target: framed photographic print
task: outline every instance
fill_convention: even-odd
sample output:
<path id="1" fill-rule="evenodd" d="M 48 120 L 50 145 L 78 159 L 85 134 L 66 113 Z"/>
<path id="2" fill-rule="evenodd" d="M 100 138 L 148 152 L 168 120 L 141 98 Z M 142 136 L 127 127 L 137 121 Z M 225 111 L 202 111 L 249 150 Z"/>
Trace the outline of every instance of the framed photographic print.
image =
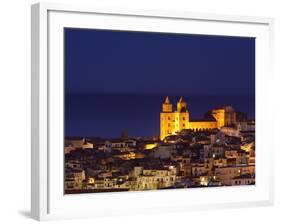
<path id="1" fill-rule="evenodd" d="M 42 3 L 32 5 L 32 217 L 39 220 L 66 218 L 107 216 L 157 212 L 182 211 L 197 209 L 269 205 L 273 203 L 272 174 L 272 143 L 269 131 L 272 123 L 268 101 L 271 75 L 273 19 L 269 18 L 158 11 L 109 9 L 101 9 L 79 6 Z"/>

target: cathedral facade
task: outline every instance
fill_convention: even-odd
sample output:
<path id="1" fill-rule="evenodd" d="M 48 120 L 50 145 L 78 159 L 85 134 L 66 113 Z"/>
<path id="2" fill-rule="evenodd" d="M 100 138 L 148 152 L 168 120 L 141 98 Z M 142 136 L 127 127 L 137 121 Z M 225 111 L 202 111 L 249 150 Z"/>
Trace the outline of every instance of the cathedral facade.
<path id="1" fill-rule="evenodd" d="M 177 102 L 175 111 L 173 110 L 173 106 L 169 99 L 168 95 L 162 105 L 162 110 L 160 114 L 160 140 L 164 140 L 167 136 L 176 134 L 177 133 L 184 129 L 188 129 L 196 131 L 205 130 L 209 130 L 218 128 L 218 129 L 224 126 L 230 126 L 236 124 L 236 114 L 234 109 L 230 106 L 214 109 L 208 112 L 204 119 L 196 120 L 191 120 L 189 114 L 188 107 L 187 109 L 187 104 L 182 97 Z"/>

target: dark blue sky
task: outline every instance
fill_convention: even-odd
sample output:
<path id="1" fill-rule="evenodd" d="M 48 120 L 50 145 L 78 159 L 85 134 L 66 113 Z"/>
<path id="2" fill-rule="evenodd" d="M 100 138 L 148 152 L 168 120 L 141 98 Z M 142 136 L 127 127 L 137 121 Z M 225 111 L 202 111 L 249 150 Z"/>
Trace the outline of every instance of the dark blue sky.
<path id="1" fill-rule="evenodd" d="M 79 105 L 79 113 L 74 111 L 74 101 L 69 100 L 77 95 L 92 96 L 93 105 L 97 95 L 111 95 L 115 97 L 120 95 L 119 101 L 126 101 L 127 107 L 133 107 L 136 102 L 132 102 L 132 106 L 127 104 L 129 100 L 121 98 L 137 95 L 166 96 L 164 95 L 195 97 L 195 96 L 225 98 L 226 103 L 228 97 L 242 97 L 246 99 L 255 97 L 255 38 L 179 34 L 115 31 L 84 29 L 78 29 L 66 28 L 65 33 L 65 80 L 66 102 L 66 135 L 98 135 L 98 128 L 93 124 L 97 129 L 93 131 L 90 127 L 86 127 L 87 119 L 83 123 L 80 116 L 87 110 L 87 105 L 83 106 Z M 112 114 L 118 113 L 120 105 L 116 102 L 103 102 L 111 105 Z M 136 133 L 142 135 L 159 132 L 149 127 Z M 254 105 L 252 101 L 250 110 L 254 113 Z M 117 135 L 117 131 L 107 136 L 113 136 Z M 92 107 L 103 107 L 101 103 Z M 249 113 L 249 109 L 239 108 Z M 88 123 L 94 122 L 89 118 Z M 100 116 L 98 113 L 91 116 Z M 139 117 L 142 123 L 144 118 Z M 128 114 L 132 112 L 128 109 Z M 216 105 L 208 105 L 212 107 Z"/>
<path id="2" fill-rule="evenodd" d="M 244 38 L 212 36 L 133 32 L 76 29 L 65 29 L 66 45 L 66 92 L 85 93 L 151 93 L 164 94 L 168 92 L 182 94 L 202 95 L 206 94 L 217 95 L 254 95 L 255 65 L 255 42 L 253 38 Z"/>

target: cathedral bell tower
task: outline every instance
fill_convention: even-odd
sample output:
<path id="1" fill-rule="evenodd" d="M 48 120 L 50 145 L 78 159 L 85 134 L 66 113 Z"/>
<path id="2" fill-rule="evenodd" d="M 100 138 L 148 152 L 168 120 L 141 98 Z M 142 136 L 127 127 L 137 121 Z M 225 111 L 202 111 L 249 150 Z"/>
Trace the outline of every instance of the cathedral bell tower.
<path id="1" fill-rule="evenodd" d="M 167 96 L 164 103 L 162 105 L 162 112 L 172 112 L 172 104 L 171 104 L 168 96 Z"/>
<path id="2" fill-rule="evenodd" d="M 177 103 L 177 112 L 186 112 L 187 110 L 187 103 L 183 100 L 182 96 Z"/>
<path id="3" fill-rule="evenodd" d="M 164 140 L 167 136 L 175 134 L 183 129 L 188 129 L 189 127 L 189 114 L 187 110 L 187 105 L 183 98 L 181 97 L 177 103 L 177 107 L 175 111 L 173 111 L 173 106 L 170 101 L 168 96 L 167 96 L 164 103 L 162 105 L 162 110 L 160 114 L 160 140 Z"/>

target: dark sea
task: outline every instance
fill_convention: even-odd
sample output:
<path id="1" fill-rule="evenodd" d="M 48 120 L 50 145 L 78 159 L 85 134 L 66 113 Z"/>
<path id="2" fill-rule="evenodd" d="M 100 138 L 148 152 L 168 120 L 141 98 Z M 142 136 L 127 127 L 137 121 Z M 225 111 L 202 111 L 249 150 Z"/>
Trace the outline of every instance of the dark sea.
<path id="1" fill-rule="evenodd" d="M 159 115 L 161 108 L 166 96 L 162 95 L 115 94 L 114 94 L 65 94 L 65 137 L 72 137 L 77 136 L 90 137 L 115 138 L 120 137 L 122 132 L 126 129 L 130 137 L 146 137 L 159 135 Z M 190 114 L 190 118 L 202 118 L 206 112 L 216 107 L 229 105 L 234 107 L 238 111 L 245 112 L 250 120 L 255 118 L 255 97 L 235 96 L 182 96 L 187 103 L 188 110 Z M 181 96 L 169 96 L 175 110 L 177 99 Z"/>

